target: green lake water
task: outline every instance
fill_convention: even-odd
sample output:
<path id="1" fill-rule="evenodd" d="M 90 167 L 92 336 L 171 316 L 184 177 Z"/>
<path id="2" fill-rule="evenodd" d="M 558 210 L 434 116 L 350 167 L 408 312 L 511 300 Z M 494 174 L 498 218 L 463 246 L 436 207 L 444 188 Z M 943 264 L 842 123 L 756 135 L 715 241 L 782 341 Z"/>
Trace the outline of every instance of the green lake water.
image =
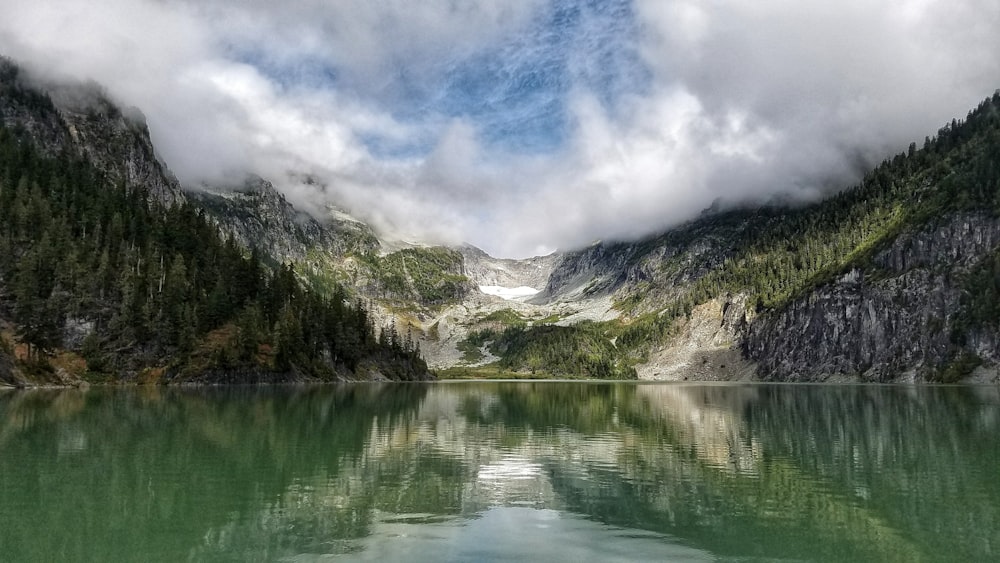
<path id="1" fill-rule="evenodd" d="M 825 386 L 747 384 L 703 385 L 551 382 L 458 382 L 430 384 L 365 384 L 294 388 L 158 388 L 0 391 L 0 561 L 775 561 L 1000 561 L 1000 387 Z"/>

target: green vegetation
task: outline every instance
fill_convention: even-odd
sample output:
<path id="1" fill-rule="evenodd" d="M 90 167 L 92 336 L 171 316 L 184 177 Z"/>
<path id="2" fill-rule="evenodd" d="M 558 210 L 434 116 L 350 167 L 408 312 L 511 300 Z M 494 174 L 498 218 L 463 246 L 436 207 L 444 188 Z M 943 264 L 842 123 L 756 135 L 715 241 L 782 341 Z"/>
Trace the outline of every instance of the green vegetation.
<path id="1" fill-rule="evenodd" d="M 459 252 L 441 247 L 430 248 L 408 248 L 384 256 L 368 253 L 356 257 L 368 269 L 373 281 L 372 294 L 379 295 L 384 299 L 392 301 L 416 301 L 425 306 L 440 306 L 458 301 L 465 295 L 468 279 L 461 275 L 463 260 Z"/>
<path id="2" fill-rule="evenodd" d="M 954 325 L 953 340 L 964 345 L 964 335 L 971 330 L 983 331 L 996 334 L 1000 332 L 1000 250 L 996 250 L 967 274 L 962 284 L 961 313 L 958 317 L 959 322 Z"/>
<path id="3" fill-rule="evenodd" d="M 983 363 L 981 358 L 975 354 L 964 350 L 959 350 L 956 354 L 952 361 L 937 373 L 931 375 L 930 380 L 939 383 L 956 383 L 968 376 L 978 367 Z"/>
<path id="4" fill-rule="evenodd" d="M 488 329 L 470 334 L 464 342 L 478 347 L 491 340 L 489 348 L 492 353 L 502 358 L 496 365 L 508 370 L 534 374 L 541 373 L 561 377 L 586 377 L 602 379 L 636 379 L 636 373 L 623 350 L 619 350 L 611 341 L 608 324 L 586 322 L 570 327 L 548 325 L 529 328 L 511 326 L 501 332 Z"/>
<path id="5" fill-rule="evenodd" d="M 477 345 L 472 341 L 467 339 L 457 343 L 457 349 L 463 353 L 462 359 L 463 363 L 470 364 L 478 363 L 486 357 L 481 350 L 481 345 Z"/>
<path id="6" fill-rule="evenodd" d="M 554 324 L 560 321 L 564 316 L 556 313 L 543 318 L 537 319 L 532 321 L 533 325 L 541 325 Z"/>
<path id="7" fill-rule="evenodd" d="M 514 326 L 519 327 L 527 325 L 527 322 L 522 315 L 510 308 L 506 308 L 491 312 L 476 319 L 474 325 L 486 325 L 495 329 L 500 328 L 500 329 Z"/>
<path id="8" fill-rule="evenodd" d="M 18 341 L 26 347 L 26 366 L 50 366 L 55 352 L 70 345 L 86 359 L 86 371 L 123 375 L 142 373 L 145 368 L 157 369 L 168 377 L 195 377 L 218 371 L 225 381 L 242 382 L 237 373 L 251 373 L 259 380 L 303 376 L 324 378 L 370 366 L 393 378 L 413 379 L 425 376 L 427 368 L 416 349 L 401 341 L 381 342 L 374 337 L 369 317 L 363 305 L 349 303 L 345 291 L 334 287 L 328 297 L 304 289 L 291 265 L 269 269 L 255 253 L 248 257 L 230 240 L 225 242 L 201 211 L 187 204 L 166 209 L 152 202 L 144 190 L 109 184 L 90 163 L 66 152 L 51 158 L 39 153 L 25 134 L 0 127 L 0 317 L 14 320 Z M 82 343 L 68 342 L 68 325 L 85 326 Z M 44 111 L 44 102 L 32 101 Z"/>

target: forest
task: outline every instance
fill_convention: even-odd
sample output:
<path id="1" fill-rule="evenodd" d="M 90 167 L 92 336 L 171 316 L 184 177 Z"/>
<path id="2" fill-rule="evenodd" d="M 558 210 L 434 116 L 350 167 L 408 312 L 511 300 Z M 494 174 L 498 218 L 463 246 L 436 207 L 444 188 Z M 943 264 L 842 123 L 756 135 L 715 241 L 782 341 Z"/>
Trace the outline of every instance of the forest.
<path id="1" fill-rule="evenodd" d="M 306 288 L 290 265 L 269 266 L 258 256 L 225 239 L 199 209 L 187 203 L 167 208 L 152 200 L 142 188 L 112 184 L 86 159 L 66 151 L 54 156 L 43 155 L 24 131 L 0 128 L 0 321 L 7 320 L 9 338 L 0 338 L 7 354 L 16 353 L 21 371 L 40 383 L 54 381 L 57 369 L 89 381 L 206 382 L 246 383 L 268 381 L 325 380 L 375 373 L 396 380 L 427 379 L 428 373 L 417 346 L 390 331 L 379 338 L 363 302 L 352 300 L 340 286 L 323 296 Z M 3 93 L 31 97 L 23 101 L 50 110 L 52 104 L 44 95 L 24 91 Z"/>

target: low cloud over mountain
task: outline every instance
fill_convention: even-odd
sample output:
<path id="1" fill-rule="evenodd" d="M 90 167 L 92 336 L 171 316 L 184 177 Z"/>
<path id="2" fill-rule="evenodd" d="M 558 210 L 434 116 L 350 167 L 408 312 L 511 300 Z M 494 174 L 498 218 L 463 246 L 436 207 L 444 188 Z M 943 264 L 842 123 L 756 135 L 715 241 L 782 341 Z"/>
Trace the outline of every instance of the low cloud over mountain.
<path id="1" fill-rule="evenodd" d="M 296 204 L 316 210 L 331 200 L 397 236 L 446 242 L 469 241 L 496 254 L 520 256 L 588 244 L 591 240 L 641 236 L 692 217 L 719 197 L 732 202 L 782 196 L 806 199 L 854 180 L 865 166 L 897 151 L 965 111 L 1000 86 L 1000 4 L 989 0 L 954 3 L 935 0 L 867 2 L 852 0 L 826 5 L 776 0 L 753 2 L 530 0 L 519 2 L 317 0 L 288 4 L 258 1 L 109 0 L 97 4 L 57 0 L 12 3 L 0 21 L 0 52 L 18 60 L 42 79 L 91 79 L 105 85 L 116 100 L 142 108 L 163 158 L 187 185 L 253 172 L 272 179 Z"/>

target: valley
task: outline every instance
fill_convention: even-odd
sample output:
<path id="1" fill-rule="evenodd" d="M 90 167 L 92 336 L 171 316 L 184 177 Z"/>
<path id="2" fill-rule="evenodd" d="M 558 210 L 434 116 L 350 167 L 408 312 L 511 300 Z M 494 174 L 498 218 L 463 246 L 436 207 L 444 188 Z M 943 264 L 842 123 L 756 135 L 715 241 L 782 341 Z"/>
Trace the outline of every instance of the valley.
<path id="1" fill-rule="evenodd" d="M 1000 240 L 1000 93 L 991 95 L 961 121 L 952 121 L 923 143 L 882 162 L 855 185 L 812 204 L 763 203 L 714 206 L 695 219 L 641 240 L 596 242 L 589 247 L 521 260 L 494 258 L 472 245 L 445 247 L 386 240 L 348 210 L 329 205 L 319 211 L 296 209 L 270 180 L 254 176 L 230 185 L 181 186 L 156 154 L 140 112 L 119 109 L 92 86 L 54 85 L 43 91 L 20 80 L 15 64 L 5 61 L 1 102 L 3 126 L 47 156 L 73 154 L 100 172 L 102 182 L 148 198 L 151 213 L 187 206 L 249 260 L 279 271 L 286 269 L 308 293 L 322 299 L 346 299 L 362 306 L 375 339 L 412 350 L 443 376 L 573 377 L 658 380 L 891 381 L 1000 381 L 1000 327 L 988 312 L 1000 296 L 997 268 Z M 23 359 L 23 322 L 17 320 L 17 260 L 10 260 L 0 274 L 0 317 L 6 325 L 0 379 L 13 380 L 10 355 Z M 60 317 L 63 325 L 49 350 L 81 356 L 83 343 L 109 316 L 84 308 Z M 150 369 L 172 370 L 166 358 L 177 345 L 167 341 L 140 361 L 122 360 L 114 378 L 135 379 Z M 1 186 L 10 201 L 16 196 L 19 171 L 9 168 Z M 5 241 L 7 254 L 16 258 L 25 251 L 13 236 Z M 348 376 L 325 351 L 336 378 Z M 237 330 L 222 317 L 213 330 Z M 270 371 L 272 361 L 245 357 Z M 260 351 L 275 345 L 262 335 Z"/>

